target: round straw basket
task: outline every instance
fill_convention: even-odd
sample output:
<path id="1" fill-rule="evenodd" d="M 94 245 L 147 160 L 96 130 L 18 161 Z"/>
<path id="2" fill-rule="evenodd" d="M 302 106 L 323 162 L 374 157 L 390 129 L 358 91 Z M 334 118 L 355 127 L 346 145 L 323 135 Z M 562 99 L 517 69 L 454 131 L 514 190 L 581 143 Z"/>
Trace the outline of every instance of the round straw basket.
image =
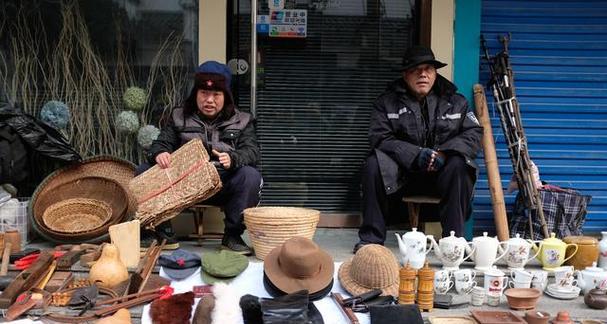
<path id="1" fill-rule="evenodd" d="M 79 198 L 69 199 L 53 204 L 46 209 L 42 217 L 45 225 L 49 228 L 55 231 L 65 233 L 78 233 L 93 230 L 102 226 L 109 221 L 112 214 L 112 210 L 109 204 L 105 202 L 93 199 Z"/>
<path id="2" fill-rule="evenodd" d="M 305 237 L 312 240 L 320 217 L 320 212 L 317 210 L 304 208 L 290 207 L 256 207 L 244 209 L 244 221 L 249 233 L 250 238 L 257 258 L 263 260 L 268 253 L 276 247 L 281 245 L 287 240 L 295 236 Z"/>

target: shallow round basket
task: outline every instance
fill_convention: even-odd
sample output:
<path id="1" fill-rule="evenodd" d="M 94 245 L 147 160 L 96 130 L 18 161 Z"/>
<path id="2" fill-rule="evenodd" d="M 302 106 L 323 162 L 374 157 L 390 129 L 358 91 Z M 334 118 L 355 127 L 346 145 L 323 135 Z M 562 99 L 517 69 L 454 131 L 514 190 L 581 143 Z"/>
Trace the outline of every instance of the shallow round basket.
<path id="1" fill-rule="evenodd" d="M 61 233 L 77 233 L 91 231 L 104 225 L 109 221 L 112 214 L 112 210 L 109 204 L 105 202 L 93 199 L 77 198 L 72 198 L 56 203 L 47 208 L 43 214 L 43 222 L 48 228 Z"/>
<path id="2" fill-rule="evenodd" d="M 268 253 L 273 249 L 281 245 L 287 240 L 295 236 L 305 237 L 312 240 L 321 214 L 318 210 L 294 207 L 256 207 L 244 209 L 244 219 L 255 254 L 258 259 L 263 260 Z"/>
<path id="3" fill-rule="evenodd" d="M 503 293 L 506 295 L 509 306 L 513 309 L 520 310 L 527 310 L 534 309 L 538 300 L 542 293 L 540 290 L 533 288 L 510 288 Z"/>

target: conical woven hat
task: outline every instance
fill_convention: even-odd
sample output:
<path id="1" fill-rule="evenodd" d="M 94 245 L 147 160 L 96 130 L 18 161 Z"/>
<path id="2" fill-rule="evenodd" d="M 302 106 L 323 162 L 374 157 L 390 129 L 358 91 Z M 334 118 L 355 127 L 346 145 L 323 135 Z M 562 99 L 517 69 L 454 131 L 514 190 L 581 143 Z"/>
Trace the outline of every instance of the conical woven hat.
<path id="1" fill-rule="evenodd" d="M 338 278 L 344 289 L 353 295 L 358 295 L 374 289 L 382 289 L 382 295 L 387 295 L 398 296 L 399 282 L 399 265 L 397 260 L 390 250 L 381 245 L 375 244 L 368 244 L 359 249 L 355 255 L 349 260 L 344 262 L 340 267 L 338 273 Z"/>

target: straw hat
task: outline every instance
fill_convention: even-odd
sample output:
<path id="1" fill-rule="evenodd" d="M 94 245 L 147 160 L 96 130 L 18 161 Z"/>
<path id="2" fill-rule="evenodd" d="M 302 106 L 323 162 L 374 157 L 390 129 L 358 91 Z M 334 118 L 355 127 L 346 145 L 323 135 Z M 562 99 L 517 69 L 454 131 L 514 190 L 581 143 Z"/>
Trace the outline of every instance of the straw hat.
<path id="1" fill-rule="evenodd" d="M 312 240 L 302 237 L 293 237 L 280 246 L 273 249 L 264 259 L 264 273 L 272 284 L 281 291 L 289 294 L 301 290 L 308 290 L 311 295 L 326 288 L 332 283 L 334 270 L 334 263 L 332 257 L 326 252 L 320 249 Z"/>
<path id="2" fill-rule="evenodd" d="M 362 246 L 351 259 L 341 264 L 338 273 L 338 279 L 346 291 L 353 295 L 358 295 L 374 289 L 382 289 L 382 295 L 387 295 L 398 296 L 399 282 L 399 265 L 397 260 L 390 250 L 381 245 L 375 244 L 369 244 Z"/>

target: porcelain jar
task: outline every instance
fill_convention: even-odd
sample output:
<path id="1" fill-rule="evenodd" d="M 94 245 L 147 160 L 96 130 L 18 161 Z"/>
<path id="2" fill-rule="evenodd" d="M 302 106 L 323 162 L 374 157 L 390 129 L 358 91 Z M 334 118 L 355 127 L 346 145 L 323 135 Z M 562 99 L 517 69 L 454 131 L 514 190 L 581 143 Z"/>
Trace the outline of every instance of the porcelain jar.
<path id="1" fill-rule="evenodd" d="M 435 254 L 439 259 L 443 265 L 443 269 L 455 271 L 459 269 L 459 266 L 462 262 L 471 257 L 475 250 L 471 242 L 467 242 L 465 238 L 461 237 L 456 237 L 454 231 L 450 231 L 450 236 L 442 238 L 437 243 L 432 237 L 432 244 Z M 464 257 L 465 252 L 468 247 L 469 251 L 468 256 Z"/>
<path id="2" fill-rule="evenodd" d="M 568 236 L 563 239 L 564 242 L 570 244 L 577 244 L 578 248 L 577 252 L 570 258 L 564 263 L 572 266 L 577 270 L 582 270 L 590 266 L 598 260 L 599 255 L 599 251 L 598 240 L 592 237 L 586 236 Z M 567 248 L 565 257 L 568 257 L 572 250 L 572 248 Z"/>
<path id="3" fill-rule="evenodd" d="M 401 236 L 397 233 L 395 233 L 397 238 L 401 257 L 401 261 L 404 267 L 408 263 L 413 268 L 417 270 L 423 267 L 427 255 L 432 249 L 432 245 L 433 237 L 417 231 L 417 228 L 412 228 L 412 231 L 406 233 Z M 430 242 L 428 246 L 428 241 Z"/>
<path id="4" fill-rule="evenodd" d="M 530 256 L 532 245 L 524 239 L 520 238 L 520 234 L 516 233 L 515 237 L 511 238 L 507 241 L 508 245 L 508 251 L 505 257 L 506 262 L 508 266 L 511 270 L 519 269 L 523 269 L 527 262 L 535 258 L 539 254 L 539 250 L 532 256 Z"/>
<path id="5" fill-rule="evenodd" d="M 605 290 L 607 287 L 607 272 L 603 269 L 596 266 L 596 261 L 590 267 L 586 267 L 585 269 L 580 271 L 576 271 L 577 277 L 577 283 L 578 287 L 582 289 L 583 294 L 587 293 L 591 290 L 596 288 Z"/>
<path id="6" fill-rule="evenodd" d="M 566 244 L 561 240 L 557 238 L 555 233 L 551 233 L 550 237 L 545 239 L 540 242 L 539 247 L 534 243 L 532 247 L 535 251 L 539 250 L 538 258 L 542 265 L 544 270 L 550 271 L 560 266 L 567 260 L 577 253 L 577 244 Z M 565 258 L 565 253 L 568 247 L 573 247 L 573 251 L 568 258 Z"/>
<path id="7" fill-rule="evenodd" d="M 494 263 L 506 255 L 508 248 L 508 242 L 499 242 L 496 237 L 489 237 L 487 232 L 483 232 L 483 236 L 473 238 L 473 247 L 475 250 L 473 254 L 471 250 L 467 250 L 468 253 L 473 255 L 472 258 L 474 261 L 476 270 L 484 271 L 489 270 Z M 499 251 L 500 255 L 496 257 Z"/>
<path id="8" fill-rule="evenodd" d="M 602 269 L 607 270 L 607 231 L 603 231 L 601 232 L 602 238 L 599 243 L 599 267 L 604 268 Z"/>

